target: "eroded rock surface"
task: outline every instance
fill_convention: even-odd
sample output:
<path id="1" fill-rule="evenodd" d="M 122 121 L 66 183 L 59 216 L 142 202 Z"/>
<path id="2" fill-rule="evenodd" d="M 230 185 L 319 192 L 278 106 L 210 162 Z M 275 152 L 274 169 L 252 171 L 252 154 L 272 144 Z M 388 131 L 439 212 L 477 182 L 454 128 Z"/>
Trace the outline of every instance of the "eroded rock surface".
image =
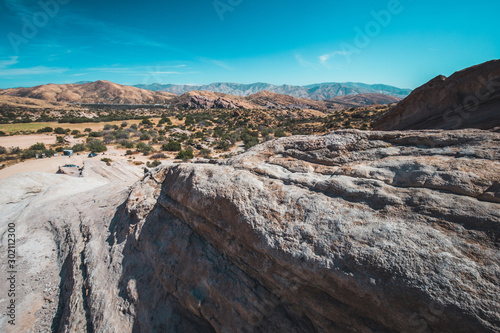
<path id="1" fill-rule="evenodd" d="M 379 130 L 433 129 L 452 129 L 469 128 L 490 129 L 500 126 L 500 60 L 493 60 L 455 73 L 447 78 L 441 75 L 433 79 L 415 90 L 392 110 L 378 120 L 374 127 Z"/>
<path id="2" fill-rule="evenodd" d="M 81 192 L 78 197 L 44 202 L 44 213 L 28 211 L 22 216 L 8 218 L 30 229 L 33 237 L 42 237 L 58 254 L 45 259 L 59 274 L 46 281 L 58 284 L 57 305 L 51 326 L 57 332 L 346 332 L 493 332 L 500 331 L 500 254 L 499 250 L 500 196 L 500 134 L 478 130 L 409 132 L 366 132 L 344 130 L 321 136 L 303 136 L 283 138 L 262 144 L 231 160 L 167 165 L 153 170 L 129 189 L 130 182 L 116 181 Z M 3 207 L 26 200 L 21 194 L 2 203 Z M 33 307 L 34 323 L 40 321 Z M 36 266 L 27 255 L 28 264 Z"/>

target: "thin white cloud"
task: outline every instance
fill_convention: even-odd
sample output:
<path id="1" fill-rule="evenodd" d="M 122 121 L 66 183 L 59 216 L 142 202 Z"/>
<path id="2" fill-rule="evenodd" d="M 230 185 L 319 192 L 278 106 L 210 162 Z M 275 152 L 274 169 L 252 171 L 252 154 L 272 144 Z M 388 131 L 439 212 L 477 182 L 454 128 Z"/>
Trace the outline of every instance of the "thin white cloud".
<path id="1" fill-rule="evenodd" d="M 234 69 L 230 66 L 224 62 L 219 60 L 207 58 L 205 57 L 197 57 L 196 59 L 202 62 L 206 63 L 211 64 L 229 71 L 233 71 Z"/>
<path id="2" fill-rule="evenodd" d="M 166 74 L 190 74 L 193 72 L 188 72 L 170 71 L 165 69 L 172 68 L 182 68 L 188 65 L 176 65 L 172 66 L 164 65 L 166 66 L 147 67 L 149 66 L 125 67 L 109 67 L 87 68 L 83 70 L 88 71 L 94 71 L 108 73 L 115 73 L 135 75 L 143 75 Z"/>
<path id="3" fill-rule="evenodd" d="M 30 17 L 34 14 L 34 10 L 31 8 L 26 4 L 24 4 L 22 0 L 4 0 L 4 4 L 11 12 L 20 17 L 24 16 L 28 16 Z"/>
<path id="4" fill-rule="evenodd" d="M 195 74 L 200 72 L 149 72 L 147 73 L 131 73 L 131 75 L 138 75 L 142 76 L 155 75 L 161 74 L 176 75 L 180 75 Z"/>
<path id="5" fill-rule="evenodd" d="M 217 66 L 230 71 L 233 71 L 233 68 L 226 64 L 225 62 L 217 60 L 211 60 L 211 64 L 212 63 Z"/>
<path id="6" fill-rule="evenodd" d="M 296 60 L 302 67 L 312 69 L 317 69 L 317 67 L 315 65 L 308 61 L 304 59 L 299 53 L 295 54 L 295 58 Z"/>
<path id="7" fill-rule="evenodd" d="M 114 24 L 109 22 L 98 20 L 85 16 L 80 13 L 74 13 L 61 17 L 61 22 L 66 25 L 76 25 L 88 31 L 93 30 L 98 34 L 103 41 L 110 44 L 135 46 L 140 47 L 163 48 L 161 49 L 176 50 L 171 46 L 159 41 L 150 39 L 145 31 L 144 31 L 126 26 Z"/>
<path id="8" fill-rule="evenodd" d="M 18 63 L 18 56 L 13 56 L 6 60 L 0 60 L 0 68 L 7 67 Z"/>
<path id="9" fill-rule="evenodd" d="M 334 51 L 334 52 L 326 54 L 319 56 L 319 62 L 323 65 L 327 67 L 329 67 L 328 62 L 330 59 L 338 55 L 345 56 L 349 54 L 349 52 L 345 51 Z"/>
<path id="10" fill-rule="evenodd" d="M 20 68 L 0 69 L 0 75 L 7 76 L 7 77 L 12 76 L 22 76 L 37 75 L 56 74 L 60 74 L 68 71 L 68 68 L 60 68 L 41 66 L 35 66 L 37 67 L 24 68 Z"/>

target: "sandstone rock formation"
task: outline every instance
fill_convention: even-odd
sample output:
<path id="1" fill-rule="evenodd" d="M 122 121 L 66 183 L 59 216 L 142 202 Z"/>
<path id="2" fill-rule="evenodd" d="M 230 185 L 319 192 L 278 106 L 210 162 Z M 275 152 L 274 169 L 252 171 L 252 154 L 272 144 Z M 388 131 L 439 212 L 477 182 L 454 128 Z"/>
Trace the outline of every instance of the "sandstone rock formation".
<path id="1" fill-rule="evenodd" d="M 447 78 L 441 75 L 422 86 L 416 89 L 395 108 L 380 119 L 374 127 L 379 130 L 430 129 L 449 129 L 472 128 L 489 129 L 500 126 L 500 60 L 493 60 L 458 72 Z"/>
<path id="2" fill-rule="evenodd" d="M 50 175 L 29 176 L 20 186 L 15 178 L 0 182 L 1 231 L 4 236 L 5 224 L 14 221 L 18 227 L 21 287 L 18 319 L 26 323 L 22 333 L 50 327 L 57 332 L 451 332 L 496 332 L 500 330 L 500 246 L 500 133 L 475 130 L 450 131 L 370 132 L 343 130 L 323 136 L 289 137 L 267 142 L 229 160 L 159 166 L 131 187 L 133 177 L 109 178 L 110 170 L 93 165 L 94 172 L 83 172 L 84 178 Z M 3 319 L 0 330 L 13 329 Z M 37 285 L 36 277 L 44 279 Z"/>

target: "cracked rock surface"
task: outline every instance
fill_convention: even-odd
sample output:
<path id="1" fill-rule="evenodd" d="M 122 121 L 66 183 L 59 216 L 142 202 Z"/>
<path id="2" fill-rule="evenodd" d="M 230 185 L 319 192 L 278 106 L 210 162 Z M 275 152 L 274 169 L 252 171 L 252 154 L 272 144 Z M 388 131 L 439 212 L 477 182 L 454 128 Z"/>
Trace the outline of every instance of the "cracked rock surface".
<path id="1" fill-rule="evenodd" d="M 22 302 L 31 306 L 31 314 L 22 306 L 19 311 L 32 319 L 24 332 L 48 329 L 58 332 L 446 332 L 498 332 L 500 328 L 500 254 L 499 250 L 500 196 L 500 134 L 477 130 L 443 131 L 373 132 L 342 130 L 323 136 L 300 136 L 283 138 L 262 144 L 231 160 L 163 165 L 151 171 L 138 182 L 121 171 L 117 180 L 96 168 L 84 178 L 51 175 L 30 178 L 31 182 L 2 203 L 0 212 L 16 223 L 28 238 L 19 244 L 19 254 L 28 242 L 38 241 L 41 259 L 25 254 L 24 272 L 49 271 L 44 280 L 53 303 L 44 300 L 42 292 L 23 290 Z M 72 192 L 79 188 L 78 196 L 50 197 L 48 193 L 59 192 L 57 183 L 73 182 Z M 24 205 L 24 213 L 16 216 L 12 205 Z M 0 327 L 10 329 L 3 318 Z M 6 180 L 0 183 L 0 190 L 6 187 Z M 2 219 L 2 238 L 6 228 Z M 36 285 L 28 281 L 26 288 Z"/>

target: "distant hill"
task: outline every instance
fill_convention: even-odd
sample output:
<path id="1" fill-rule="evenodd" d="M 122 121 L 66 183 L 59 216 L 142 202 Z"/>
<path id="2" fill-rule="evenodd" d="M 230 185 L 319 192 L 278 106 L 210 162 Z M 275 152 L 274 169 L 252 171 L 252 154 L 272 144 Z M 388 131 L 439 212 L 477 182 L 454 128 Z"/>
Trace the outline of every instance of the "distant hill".
<path id="1" fill-rule="evenodd" d="M 375 104 L 379 104 L 383 105 L 397 103 L 402 99 L 397 97 L 381 94 L 360 94 L 356 95 L 340 96 L 324 101 L 328 109 L 344 109 L 346 108 L 368 106 Z"/>
<path id="2" fill-rule="evenodd" d="M 18 88 L 8 89 L 0 91 L 0 95 L 38 99 L 50 102 L 89 103 L 135 104 L 162 104 L 167 102 L 176 95 L 166 92 L 155 92 L 134 87 L 121 85 L 106 81 L 97 81 L 95 82 L 80 84 L 63 84 L 59 85 L 53 84 L 42 85 L 29 88 Z"/>
<path id="3" fill-rule="evenodd" d="M 375 129 L 384 130 L 431 129 L 449 129 L 470 128 L 489 129 L 500 126 L 500 60 L 493 60 L 488 62 L 459 71 L 448 77 L 440 75 L 415 90 L 411 94 L 385 115 L 379 119 L 375 125 Z"/>
<path id="4" fill-rule="evenodd" d="M 173 93 L 179 95 L 192 91 L 208 91 L 239 96 L 247 96 L 258 93 L 263 91 L 267 91 L 283 95 L 288 95 L 299 98 L 307 98 L 320 101 L 334 98 L 340 96 L 363 94 L 382 94 L 402 98 L 406 97 L 411 93 L 411 89 L 402 89 L 386 85 L 378 84 L 371 85 L 360 83 L 326 83 L 303 86 L 283 85 L 279 86 L 265 83 L 244 84 L 230 83 L 214 83 L 207 85 L 192 85 L 154 84 L 146 85 L 142 84 L 134 86 L 139 88 L 154 91 L 161 91 Z"/>
<path id="5" fill-rule="evenodd" d="M 245 98 L 260 107 L 275 109 L 292 109 L 296 108 L 301 109 L 312 109 L 322 111 L 326 111 L 327 109 L 326 104 L 323 102 L 310 99 L 293 97 L 294 96 L 279 94 L 268 91 L 262 91 L 255 94 L 249 96 Z"/>
<path id="6" fill-rule="evenodd" d="M 365 94 L 341 96 L 326 100 L 317 100 L 292 96 L 264 90 L 247 96 L 243 96 L 211 91 L 190 91 L 178 95 L 163 91 L 152 91 L 130 86 L 121 85 L 107 81 L 98 81 L 86 83 L 64 84 L 60 85 L 50 84 L 27 88 L 17 88 L 0 90 L 0 105 L 16 106 L 24 108 L 40 108 L 42 104 L 35 101 L 41 101 L 52 104 L 59 103 L 96 104 L 165 104 L 182 109 L 274 109 L 278 110 L 289 109 L 316 110 L 322 112 L 330 112 L 355 107 L 361 107 L 376 104 L 389 104 L 399 101 L 401 98 L 379 94 Z"/>

